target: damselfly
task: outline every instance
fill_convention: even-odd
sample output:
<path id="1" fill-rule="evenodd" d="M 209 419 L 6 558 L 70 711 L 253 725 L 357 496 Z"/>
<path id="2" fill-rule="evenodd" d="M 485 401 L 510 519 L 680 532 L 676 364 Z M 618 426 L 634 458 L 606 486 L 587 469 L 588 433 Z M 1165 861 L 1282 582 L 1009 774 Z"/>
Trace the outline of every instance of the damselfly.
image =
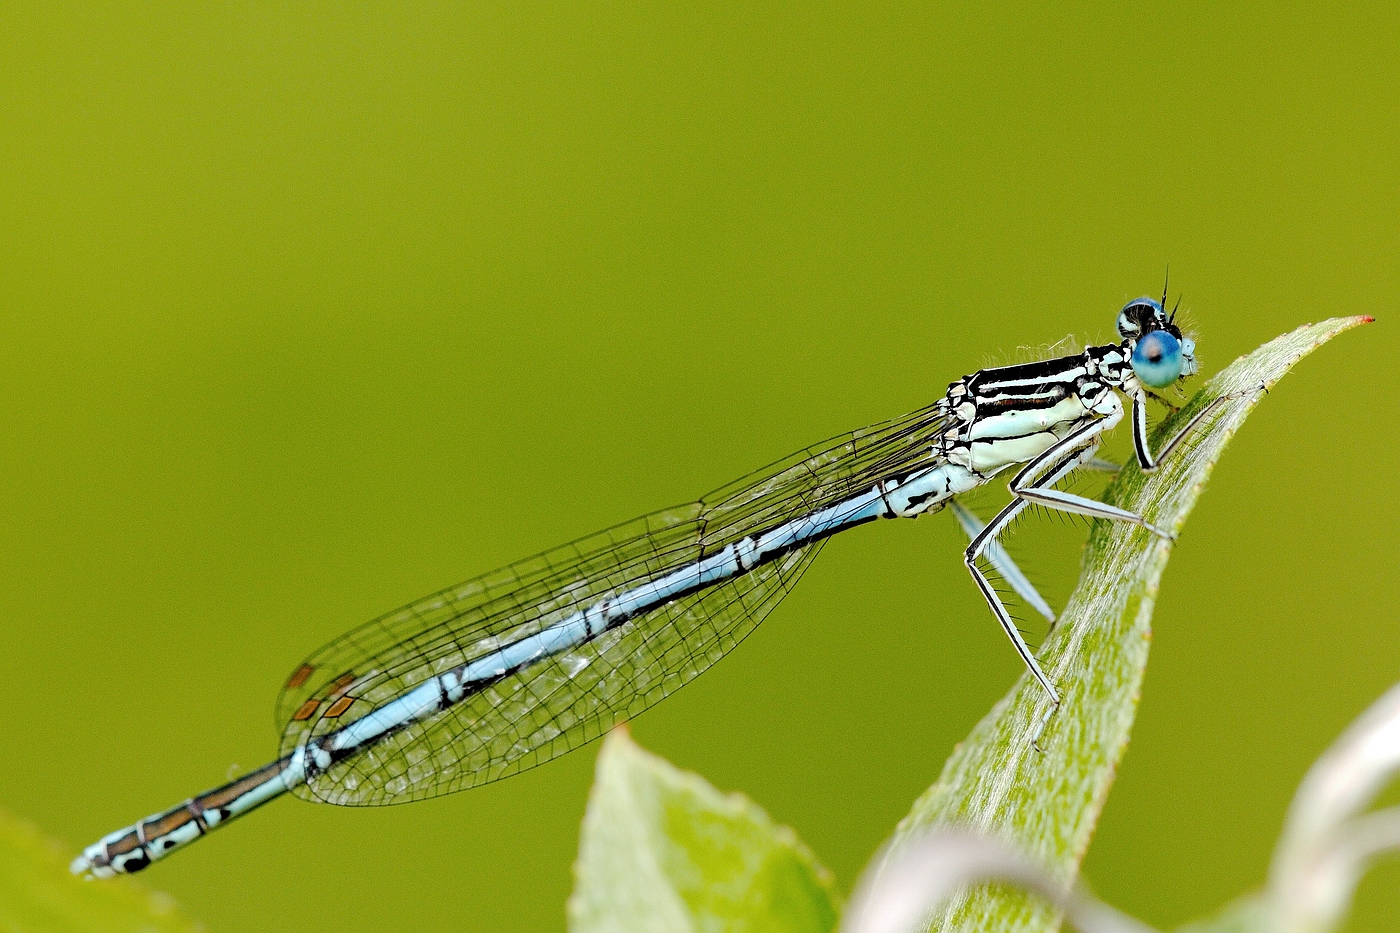
<path id="1" fill-rule="evenodd" d="M 984 556 L 1015 590 L 1053 622 L 1054 614 L 996 542 L 1027 504 L 1137 524 L 1164 538 L 1171 535 L 1132 512 L 1053 488 L 1074 469 L 1092 464 L 1102 436 L 1125 414 L 1118 392 L 1131 399 L 1134 448 L 1141 469 L 1152 470 L 1209 411 L 1202 410 L 1154 456 L 1148 445 L 1146 403 L 1153 390 L 1195 373 L 1194 346 L 1155 299 L 1128 302 L 1116 319 L 1121 341 L 1054 359 L 981 371 L 952 383 L 941 400 L 911 414 L 807 449 L 688 505 L 658 512 L 441 591 L 351 631 L 312 654 L 286 681 L 277 706 L 284 733 L 276 762 L 105 837 L 73 862 L 72 871 L 100 876 L 134 872 L 283 793 L 341 805 L 384 805 L 422 799 L 497 780 L 579 747 L 655 703 L 697 676 L 742 640 L 779 601 L 831 534 L 882 518 L 910 518 L 953 505 L 972 539 L 963 556 L 972 577 L 1025 664 L 1055 704 L 1059 698 L 977 560 Z M 1009 482 L 1012 501 L 984 526 L 954 500 L 1016 464 L 1025 464 Z"/>

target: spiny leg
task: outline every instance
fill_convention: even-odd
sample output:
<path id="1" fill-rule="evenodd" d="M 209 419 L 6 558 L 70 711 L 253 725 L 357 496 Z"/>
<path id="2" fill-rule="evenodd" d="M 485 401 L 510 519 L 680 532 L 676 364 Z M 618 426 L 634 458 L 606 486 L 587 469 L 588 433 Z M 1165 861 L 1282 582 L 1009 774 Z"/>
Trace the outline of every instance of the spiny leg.
<path id="1" fill-rule="evenodd" d="M 1057 619 L 1053 610 L 997 540 L 992 540 L 985 546 L 984 555 L 995 570 L 1025 602 L 1042 615 L 1053 625 Z M 957 499 L 952 499 L 951 508 L 959 524 L 969 539 L 973 541 L 986 525 L 975 513 L 961 504 Z"/>
<path id="2" fill-rule="evenodd" d="M 1009 484 L 1014 500 L 976 534 L 965 552 L 965 563 L 988 604 L 1024 662 L 1055 704 L 1059 705 L 1059 695 L 1036 661 L 987 578 L 976 565 L 976 559 L 984 554 L 1021 510 L 1032 502 L 1063 511 L 1094 517 L 1130 522 L 1171 541 L 1174 535 L 1154 525 L 1138 514 L 1101 502 L 1050 488 L 1075 468 L 1093 460 L 1098 447 L 1100 435 L 1117 424 L 1123 414 L 1115 396 L 1110 395 L 1113 408 L 1102 412 L 1102 416 L 1070 433 L 1022 468 Z M 1140 463 L 1145 470 L 1154 469 L 1159 461 L 1152 458 L 1146 442 L 1144 396 L 1134 392 L 1134 439 Z M 1217 399 L 1192 418 L 1163 448 L 1160 457 L 1168 456 L 1187 434 L 1224 399 Z"/>
<path id="3" fill-rule="evenodd" d="M 1145 396 L 1157 402 L 1167 408 L 1171 414 L 1175 414 L 1181 410 L 1181 406 L 1177 405 L 1160 395 L 1144 388 L 1142 391 Z"/>
<path id="4" fill-rule="evenodd" d="M 1060 478 L 1083 461 L 1091 459 L 1098 446 L 1098 435 L 1117 423 L 1117 417 L 1110 416 L 1090 423 L 1069 434 L 1024 467 L 1009 483 L 1010 492 L 1019 499 L 1031 501 L 1057 510 L 1094 517 L 1128 522 L 1145 528 L 1160 537 L 1175 540 L 1173 534 L 1154 525 L 1136 513 L 1096 500 L 1050 488 Z"/>
<path id="5" fill-rule="evenodd" d="M 1154 457 L 1148 441 L 1145 389 L 1133 393 L 1133 402 L 1132 413 L 1134 447 L 1141 470 L 1145 473 L 1153 472 L 1179 445 L 1184 438 L 1204 419 L 1231 396 L 1220 396 L 1213 400 L 1193 416 L 1163 447 Z"/>
<path id="6" fill-rule="evenodd" d="M 1054 704 L 1058 706 L 1060 701 L 1059 694 L 1040 667 L 999 597 L 985 575 L 976 565 L 976 561 L 1029 503 L 1025 498 L 1015 498 L 975 535 L 964 553 L 964 562 L 996 619 L 1012 642 L 1018 654 Z M 1077 457 L 1071 456 L 1067 461 L 1054 467 L 1043 481 L 1055 482 L 1071 471 L 1077 464 Z"/>
<path id="7" fill-rule="evenodd" d="M 1011 640 L 1019 655 L 1054 703 L 1059 705 L 1059 695 L 1036 661 L 987 578 L 976 565 L 976 561 L 1030 502 L 1037 501 L 1050 507 L 1087 515 L 1133 522 L 1165 536 L 1162 531 L 1132 512 L 1048 488 L 1084 463 L 1092 460 L 1099 446 L 1099 436 L 1117 423 L 1122 412 L 1118 411 L 1090 422 L 1057 442 L 1023 468 L 1011 482 L 1010 487 L 1016 498 L 976 535 L 966 550 L 964 562 L 1000 625 Z"/>

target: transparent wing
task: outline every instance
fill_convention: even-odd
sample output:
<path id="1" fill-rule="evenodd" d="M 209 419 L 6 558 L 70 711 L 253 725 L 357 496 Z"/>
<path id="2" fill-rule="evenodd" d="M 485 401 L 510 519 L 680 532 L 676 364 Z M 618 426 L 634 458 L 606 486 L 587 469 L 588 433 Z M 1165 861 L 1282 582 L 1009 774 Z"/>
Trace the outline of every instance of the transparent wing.
<path id="1" fill-rule="evenodd" d="M 316 736 L 332 732 L 435 676 L 558 623 L 612 593 L 628 589 L 697 560 L 741 538 L 827 506 L 925 465 L 944 422 L 932 407 L 807 449 L 714 492 L 699 502 L 654 513 L 449 588 L 361 626 L 320 648 L 292 673 L 277 702 L 284 755 Z M 753 630 L 803 572 L 821 546 L 819 541 L 738 577 L 656 608 L 569 651 L 525 667 L 434 717 L 406 727 L 313 778 L 298 795 L 340 805 L 382 805 L 422 799 L 485 783 L 530 768 L 598 737 L 619 721 L 634 717 L 708 668 Z"/>

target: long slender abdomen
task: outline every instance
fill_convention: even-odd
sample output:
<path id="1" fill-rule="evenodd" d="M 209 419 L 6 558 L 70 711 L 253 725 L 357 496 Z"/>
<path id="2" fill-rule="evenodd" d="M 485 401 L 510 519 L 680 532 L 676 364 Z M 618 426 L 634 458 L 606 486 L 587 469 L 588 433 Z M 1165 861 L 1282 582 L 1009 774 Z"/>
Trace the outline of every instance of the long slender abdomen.
<path id="1" fill-rule="evenodd" d="M 72 873 L 103 877 L 140 871 L 158 859 L 289 790 L 302 782 L 304 772 L 292 756 L 276 761 L 218 788 L 110 834 L 88 848 L 69 866 Z"/>
<path id="2" fill-rule="evenodd" d="M 606 631 L 691 593 L 740 577 L 762 564 L 842 530 L 883 517 L 910 517 L 941 506 L 949 497 L 977 485 L 982 480 L 959 465 L 943 462 L 728 544 L 713 553 L 577 611 L 553 625 L 462 664 L 403 691 L 352 722 L 298 745 L 291 754 L 236 780 L 109 835 L 88 848 L 70 866 L 74 873 L 103 877 L 139 871 L 190 842 L 298 786 L 340 761 L 374 746 L 393 733 L 437 715 L 511 672 L 572 649 Z M 350 705 L 344 690 L 308 700 L 293 718 L 310 720 L 327 701 L 326 719 L 337 717 Z"/>

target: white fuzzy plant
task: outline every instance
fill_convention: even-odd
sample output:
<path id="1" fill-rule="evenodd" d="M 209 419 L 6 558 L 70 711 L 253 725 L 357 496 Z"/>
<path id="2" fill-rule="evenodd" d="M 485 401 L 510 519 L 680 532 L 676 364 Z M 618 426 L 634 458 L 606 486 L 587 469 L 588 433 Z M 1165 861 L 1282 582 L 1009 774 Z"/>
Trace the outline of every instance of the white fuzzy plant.
<path id="1" fill-rule="evenodd" d="M 1400 772 L 1400 687 L 1399 683 L 1361 715 L 1307 773 L 1291 805 L 1264 891 L 1240 899 L 1214 918 L 1191 925 L 1181 933 L 1328 933 L 1342 923 L 1359 881 L 1377 857 L 1400 851 L 1400 806 L 1367 812 L 1377 796 Z M 949 902 L 974 885 L 995 881 L 1012 885 L 1063 912 L 1070 925 L 1083 933 L 1155 933 L 1152 928 L 1105 905 L 1080 885 L 1066 889 L 1057 873 L 1006 841 L 971 831 L 943 828 L 908 837 L 884 855 L 878 867 L 862 881 L 843 920 L 842 933 L 917 933 Z"/>

